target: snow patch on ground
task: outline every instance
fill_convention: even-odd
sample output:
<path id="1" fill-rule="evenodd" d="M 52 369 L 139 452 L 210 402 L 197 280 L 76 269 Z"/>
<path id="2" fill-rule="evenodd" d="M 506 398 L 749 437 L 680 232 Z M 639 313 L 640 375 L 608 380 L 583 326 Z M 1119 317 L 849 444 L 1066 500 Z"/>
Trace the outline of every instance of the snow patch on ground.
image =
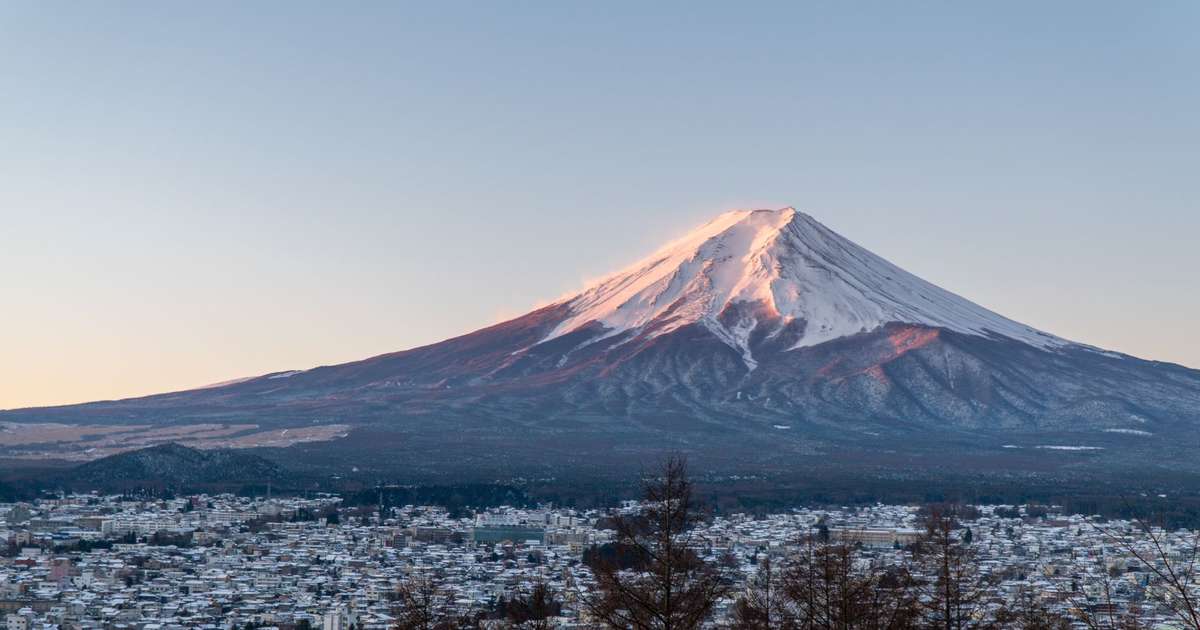
<path id="1" fill-rule="evenodd" d="M 1133 435 L 1144 436 L 1151 436 L 1154 434 L 1148 431 L 1135 429 L 1112 428 L 1102 430 L 1107 433 L 1113 433 Z"/>

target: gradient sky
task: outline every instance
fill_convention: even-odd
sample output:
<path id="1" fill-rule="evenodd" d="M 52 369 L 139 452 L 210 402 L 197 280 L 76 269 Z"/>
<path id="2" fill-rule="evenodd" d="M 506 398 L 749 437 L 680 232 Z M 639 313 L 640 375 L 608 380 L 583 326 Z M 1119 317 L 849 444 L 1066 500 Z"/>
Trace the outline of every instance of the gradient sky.
<path id="1" fill-rule="evenodd" d="M 1142 356 L 1200 367 L 1200 115 L 1200 2 L 800 3 L 354 3 L 0 2 L 0 408 L 102 399 L 178 389 L 259 373 L 345 361 L 440 340 L 522 312 L 644 255 L 666 240 L 728 208 L 795 206 L 910 271 L 1015 319 L 1066 337 Z"/>

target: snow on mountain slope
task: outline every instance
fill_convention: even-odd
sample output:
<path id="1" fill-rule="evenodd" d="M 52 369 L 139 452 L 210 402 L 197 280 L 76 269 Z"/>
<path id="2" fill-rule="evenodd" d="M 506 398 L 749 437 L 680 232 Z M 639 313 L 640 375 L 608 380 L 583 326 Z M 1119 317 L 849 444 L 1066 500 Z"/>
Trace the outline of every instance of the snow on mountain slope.
<path id="1" fill-rule="evenodd" d="M 1047 350 L 1071 343 L 1014 321 L 920 279 L 837 234 L 802 212 L 786 208 L 778 210 L 742 210 L 725 213 L 621 272 L 608 276 L 563 302 L 572 313 L 542 341 L 549 341 L 595 321 L 605 327 L 604 338 L 632 331 L 652 338 L 696 322 L 741 353 L 749 368 L 756 367 L 748 345 L 749 335 L 759 326 L 773 326 L 776 333 L 786 324 L 800 323 L 804 330 L 792 349 L 812 346 L 853 334 L 871 331 L 892 322 L 929 326 L 987 337 L 1002 336 Z M 723 317 L 727 310 L 742 303 L 766 308 L 757 316 Z"/>
<path id="2" fill-rule="evenodd" d="M 483 479 L 556 477 L 631 466 L 663 452 L 680 451 L 705 459 L 708 470 L 730 472 L 840 469 L 855 475 L 871 470 L 910 472 L 913 463 L 956 461 L 974 473 L 981 464 L 1020 471 L 1046 475 L 1048 461 L 1061 462 L 1075 475 L 1085 460 L 1097 470 L 1171 466 L 1200 472 L 1194 453 L 1200 442 L 1200 371 L 1075 344 L 1021 325 L 921 280 L 830 231 L 805 214 L 787 208 L 724 214 L 649 257 L 567 299 L 451 339 L 342 364 L 268 374 L 222 386 L 124 400 L 0 412 L 3 423 L 179 427 L 254 422 L 262 431 L 335 430 L 340 438 L 312 447 L 297 445 L 284 456 L 314 470 L 343 473 L 347 461 L 361 462 L 375 476 L 425 474 L 432 480 L 469 471 Z"/>

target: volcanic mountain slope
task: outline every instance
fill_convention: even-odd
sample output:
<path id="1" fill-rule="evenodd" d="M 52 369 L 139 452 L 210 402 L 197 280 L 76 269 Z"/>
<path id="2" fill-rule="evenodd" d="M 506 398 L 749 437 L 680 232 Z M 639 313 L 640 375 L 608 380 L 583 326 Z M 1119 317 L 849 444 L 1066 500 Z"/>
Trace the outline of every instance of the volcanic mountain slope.
<path id="1" fill-rule="evenodd" d="M 756 463 L 848 452 L 927 453 L 946 449 L 1061 448 L 1145 453 L 1168 439 L 1173 446 L 1191 445 L 1200 422 L 1200 371 L 1104 351 L 1060 338 L 1009 319 L 922 280 L 836 234 L 806 214 L 789 209 L 726 212 L 636 264 L 558 302 L 512 320 L 436 344 L 346 364 L 268 375 L 223 386 L 128 400 L 0 413 L 0 421 L 175 423 L 241 421 L 289 426 L 336 422 L 358 425 L 373 448 L 391 440 L 410 462 L 439 466 L 442 461 L 518 461 L 529 452 L 569 462 L 673 447 L 736 461 L 754 451 Z"/>

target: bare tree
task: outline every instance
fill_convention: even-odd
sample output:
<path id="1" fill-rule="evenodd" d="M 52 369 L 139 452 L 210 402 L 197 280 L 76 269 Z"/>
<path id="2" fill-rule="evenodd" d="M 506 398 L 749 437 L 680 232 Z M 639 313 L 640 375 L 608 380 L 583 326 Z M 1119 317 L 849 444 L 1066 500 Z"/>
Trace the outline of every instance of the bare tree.
<path id="1" fill-rule="evenodd" d="M 1121 533 L 1092 522 L 1092 527 L 1113 543 L 1135 559 L 1153 575 L 1157 582 L 1154 588 L 1147 589 L 1153 600 L 1171 612 L 1177 622 L 1187 629 L 1200 630 L 1200 606 L 1195 593 L 1197 586 L 1197 561 L 1200 550 L 1200 531 L 1191 532 L 1186 540 L 1179 544 L 1178 550 L 1164 534 L 1141 519 L 1135 519 L 1132 531 Z M 1128 627 L 1139 624 L 1135 617 L 1127 616 L 1121 619 L 1122 625 Z"/>
<path id="2" fill-rule="evenodd" d="M 515 627 L 533 630 L 547 630 L 552 627 L 550 618 L 560 615 L 562 605 L 556 601 L 554 593 L 544 581 L 538 581 L 529 594 L 517 598 L 507 604 L 506 611 L 506 617 Z"/>
<path id="3" fill-rule="evenodd" d="M 707 563 L 695 552 L 700 542 L 695 538 L 694 527 L 699 517 L 687 471 L 686 459 L 673 455 L 665 461 L 658 476 L 643 482 L 643 508 L 636 516 L 617 515 L 613 520 L 615 535 L 614 545 L 634 559 L 636 566 L 623 569 L 615 562 L 600 559 L 593 568 L 598 585 L 598 592 L 584 601 L 593 616 L 610 628 L 642 630 L 687 630 L 698 628 L 711 614 L 716 602 L 728 593 L 727 583 L 718 568 Z"/>
<path id="4" fill-rule="evenodd" d="M 809 537 L 801 547 L 801 551 L 793 557 L 785 579 L 785 589 L 790 627 L 807 630 L 900 630 L 918 627 L 920 613 L 911 577 L 904 567 L 895 567 L 885 570 L 859 564 L 857 548 L 847 544 L 822 542 L 818 537 Z"/>
<path id="5" fill-rule="evenodd" d="M 1068 619 L 1052 612 L 1038 601 L 1032 589 L 1022 587 L 1012 602 L 1000 609 L 995 618 L 996 625 L 1002 628 L 1018 628 L 1022 630 L 1070 630 L 1071 624 Z"/>
<path id="6" fill-rule="evenodd" d="M 927 626 L 949 630 L 962 630 L 989 625 L 983 616 L 985 600 L 990 590 L 978 573 L 978 565 L 973 549 L 956 535 L 957 523 L 952 514 L 940 507 L 935 506 L 927 518 L 925 535 L 915 548 L 915 560 L 922 567 L 922 573 L 932 578 L 923 584 L 921 601 L 925 608 L 925 618 Z"/>
<path id="7" fill-rule="evenodd" d="M 789 610 L 789 601 L 784 586 L 784 572 L 778 569 L 768 556 L 761 560 L 754 575 L 748 580 L 744 593 L 737 598 L 732 614 L 732 625 L 739 630 L 768 630 L 781 629 L 785 630 L 796 627 L 794 619 Z"/>
<path id="8" fill-rule="evenodd" d="M 450 630 L 461 627 L 450 610 L 446 596 L 429 577 L 411 577 L 398 586 L 394 598 L 393 612 L 396 619 L 395 630 Z"/>
<path id="9" fill-rule="evenodd" d="M 1106 569 L 1099 571 L 1099 579 L 1087 579 L 1086 574 L 1080 573 L 1073 574 L 1071 578 L 1071 588 L 1065 599 L 1071 603 L 1071 611 L 1074 616 L 1091 630 L 1139 630 L 1144 627 L 1140 618 L 1140 609 L 1136 607 L 1121 607 L 1115 596 L 1116 588 L 1114 584 L 1115 572 Z M 1098 596 L 1089 595 L 1084 589 L 1088 585 L 1099 592 Z M 1103 565 L 1106 558 L 1102 555 L 1096 562 Z"/>

